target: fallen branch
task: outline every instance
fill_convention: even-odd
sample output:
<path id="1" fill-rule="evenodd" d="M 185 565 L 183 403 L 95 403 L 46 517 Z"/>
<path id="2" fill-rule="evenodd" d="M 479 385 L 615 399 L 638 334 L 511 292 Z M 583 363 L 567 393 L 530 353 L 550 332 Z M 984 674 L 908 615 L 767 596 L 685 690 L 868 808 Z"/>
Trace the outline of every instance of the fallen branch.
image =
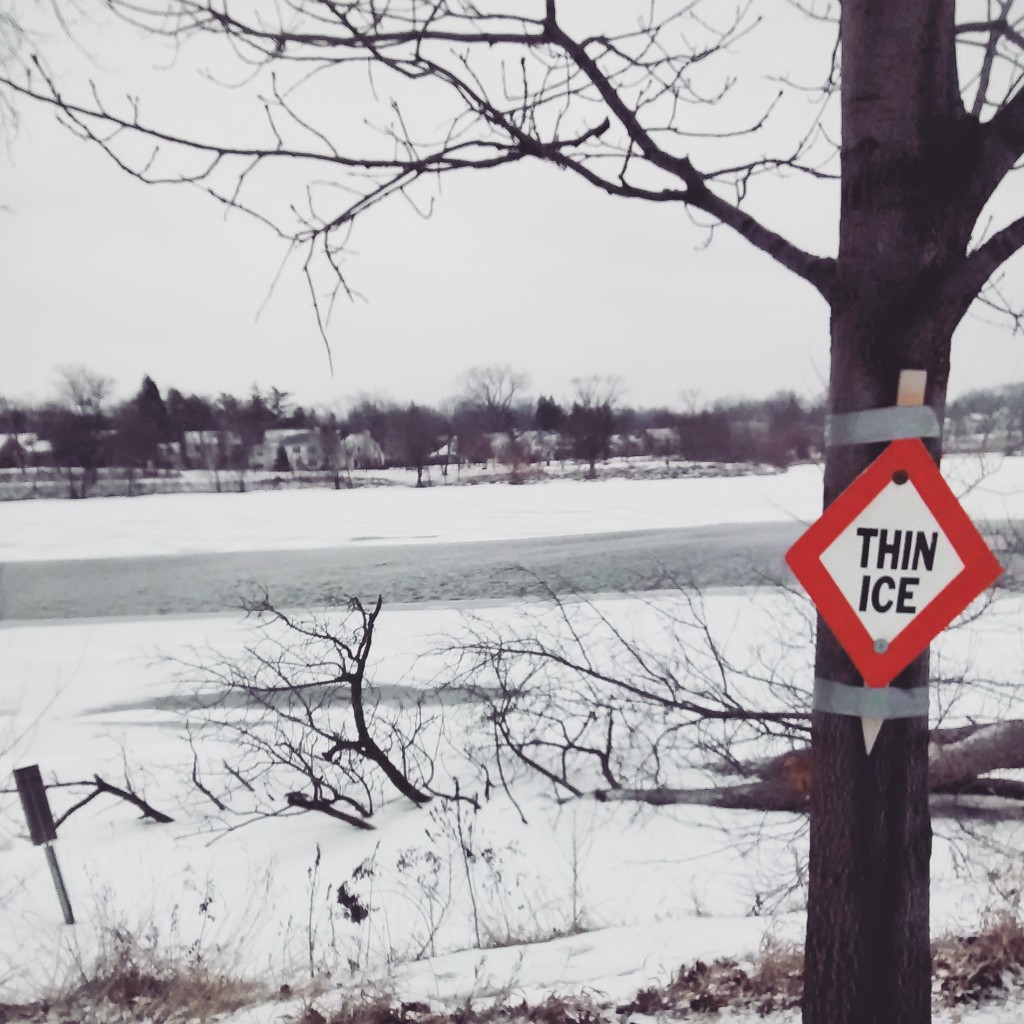
<path id="1" fill-rule="evenodd" d="M 287 804 L 292 807 L 296 807 L 306 810 L 316 811 L 340 820 L 355 827 L 365 830 L 375 830 L 375 826 L 369 822 L 365 820 L 338 810 L 333 804 L 326 800 L 310 798 L 298 792 L 289 792 L 286 798 Z"/>
<path id="2" fill-rule="evenodd" d="M 929 783 L 933 812 L 944 815 L 996 818 L 1020 814 L 1024 793 L 1024 780 L 987 777 L 990 771 L 1024 769 L 1024 720 L 1015 720 L 987 725 L 975 725 L 936 731 L 931 740 L 929 759 Z M 658 806 L 684 804 L 765 811 L 808 811 L 813 769 L 810 748 L 801 748 L 768 760 L 740 766 L 739 772 L 758 781 L 690 789 L 659 787 L 640 789 L 617 788 L 592 791 L 591 798 L 604 802 L 640 802 Z"/>
<path id="3" fill-rule="evenodd" d="M 60 787 L 83 786 L 93 786 L 93 791 L 68 809 L 54 821 L 55 828 L 59 828 L 71 815 L 100 795 L 109 794 L 127 802 L 138 808 L 144 817 L 160 823 L 172 823 L 174 819 L 162 812 L 156 809 L 145 800 L 133 792 L 117 787 L 95 774 L 91 781 L 87 780 L 53 784 Z"/>
<path id="4" fill-rule="evenodd" d="M 977 728 L 972 734 L 956 742 L 942 745 L 933 744 L 929 755 L 929 783 L 932 790 L 941 788 L 945 791 L 974 782 L 980 776 L 992 771 L 1024 768 L 1024 720 L 1011 720 Z"/>
<path id="5" fill-rule="evenodd" d="M 649 789 L 624 789 L 596 790 L 590 795 L 599 802 L 637 802 L 660 806 L 683 804 L 710 806 L 732 809 L 753 809 L 767 811 L 806 811 L 808 807 L 808 797 L 783 783 L 770 781 L 740 785 L 692 789 L 677 789 L 669 787 L 660 787 Z"/>

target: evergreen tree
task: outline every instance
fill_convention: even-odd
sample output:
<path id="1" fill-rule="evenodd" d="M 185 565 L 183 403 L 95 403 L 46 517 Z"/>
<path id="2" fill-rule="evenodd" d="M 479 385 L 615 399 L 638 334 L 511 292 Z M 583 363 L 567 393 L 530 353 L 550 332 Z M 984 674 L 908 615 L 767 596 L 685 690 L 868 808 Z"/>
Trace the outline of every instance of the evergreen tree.
<path id="1" fill-rule="evenodd" d="M 534 418 L 535 425 L 540 431 L 552 432 L 561 430 L 564 419 L 564 409 L 551 397 L 542 395 L 538 400 Z"/>

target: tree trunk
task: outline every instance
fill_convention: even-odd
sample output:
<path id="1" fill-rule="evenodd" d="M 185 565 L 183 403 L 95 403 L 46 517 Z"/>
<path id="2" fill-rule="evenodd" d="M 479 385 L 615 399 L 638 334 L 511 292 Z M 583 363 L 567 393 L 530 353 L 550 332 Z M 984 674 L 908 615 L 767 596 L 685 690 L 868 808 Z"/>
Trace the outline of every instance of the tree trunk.
<path id="1" fill-rule="evenodd" d="M 842 5 L 842 177 L 839 252 L 832 306 L 829 411 L 843 413 L 895 404 L 900 369 L 927 370 L 926 404 L 944 407 L 951 337 L 960 313 L 943 307 L 941 279 L 967 250 L 969 210 L 957 209 L 947 192 L 957 178 L 949 162 L 961 111 L 955 74 L 953 0 L 921 0 L 914 4 L 875 0 L 847 0 Z M 815 712 L 813 719 L 809 887 L 804 1024 L 922 1024 L 930 1019 L 929 878 L 931 831 L 928 802 L 928 722 L 923 718 L 887 721 L 869 757 L 857 718 Z M 829 448 L 825 466 L 824 503 L 827 507 L 884 448 L 885 444 Z M 827 626 L 819 618 L 815 675 L 854 686 L 864 683 Z M 923 653 L 890 684 L 909 688 L 928 684 L 928 652 Z M 937 461 L 941 453 L 941 441 L 927 442 Z"/>

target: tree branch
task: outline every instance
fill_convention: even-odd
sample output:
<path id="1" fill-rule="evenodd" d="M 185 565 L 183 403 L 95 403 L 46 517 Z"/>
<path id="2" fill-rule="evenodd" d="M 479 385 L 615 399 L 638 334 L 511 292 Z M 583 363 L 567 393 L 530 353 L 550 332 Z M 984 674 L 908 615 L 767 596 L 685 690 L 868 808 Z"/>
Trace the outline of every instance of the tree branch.
<path id="1" fill-rule="evenodd" d="M 947 285 L 947 293 L 958 309 L 961 317 L 978 295 L 985 284 L 1000 267 L 1024 245 L 1024 217 L 1021 217 L 991 237 L 965 259 L 951 277 Z"/>
<path id="2" fill-rule="evenodd" d="M 979 193 L 986 201 L 1024 153 L 1024 89 L 1005 103 L 987 123 L 981 126 L 981 148 L 978 172 L 979 182 Z"/>
<path id="3" fill-rule="evenodd" d="M 809 796 L 776 781 L 699 789 L 685 789 L 671 788 L 596 790 L 590 795 L 599 802 L 636 802 L 659 806 L 683 804 L 709 806 L 732 809 L 746 809 L 782 812 L 806 812 L 809 808 Z"/>
<path id="4" fill-rule="evenodd" d="M 370 831 L 375 830 L 375 826 L 370 822 L 339 810 L 328 800 L 310 798 L 299 792 L 292 792 L 287 794 L 286 799 L 288 806 L 319 812 L 342 821 L 357 828 Z"/>
<path id="5" fill-rule="evenodd" d="M 1011 25 L 1005 17 L 987 21 L 965 22 L 956 26 L 957 34 L 986 33 L 997 35 L 1009 39 L 1024 51 L 1024 36 L 1015 26 Z"/>
<path id="6" fill-rule="evenodd" d="M 675 789 L 595 791 L 590 795 L 599 802 L 640 802 L 658 806 L 671 805 L 688 805 L 711 806 L 725 809 L 773 812 L 806 813 L 809 809 L 809 800 L 792 797 L 786 790 L 765 783 L 708 789 Z M 1021 786 L 1004 780 L 994 780 L 990 785 L 980 781 L 975 787 L 956 792 L 932 791 L 929 802 L 933 816 L 957 819 L 971 818 L 992 821 L 1017 820 L 1021 813 Z"/>
<path id="7" fill-rule="evenodd" d="M 929 783 L 932 788 L 954 789 L 978 781 L 980 776 L 995 770 L 1024 768 L 1024 720 L 1011 720 L 983 727 L 964 739 L 933 748 L 929 761 Z"/>
<path id="8" fill-rule="evenodd" d="M 99 103 L 85 105 L 68 102 L 38 62 L 35 67 L 45 86 L 6 80 L 11 89 L 62 109 L 73 129 L 100 146 L 127 172 L 147 182 L 192 183 L 227 205 L 258 217 L 287 239 L 311 248 L 304 269 L 308 277 L 314 242 L 322 243 L 323 255 L 341 279 L 334 245 L 327 237 L 351 223 L 363 211 L 426 176 L 462 169 L 487 169 L 532 156 L 569 169 L 608 193 L 658 201 L 680 201 L 707 213 L 816 288 L 830 303 L 835 261 L 807 253 L 710 189 L 708 175 L 698 172 L 689 159 L 666 152 L 655 139 L 655 133 L 686 134 L 672 122 L 652 130 L 640 117 L 652 100 L 630 80 L 628 71 L 642 72 L 660 87 L 655 91 L 678 107 L 682 101 L 709 102 L 690 86 L 686 72 L 749 30 L 738 13 L 726 28 L 711 31 L 704 45 L 679 54 L 660 40 L 679 12 L 616 37 L 573 38 L 559 25 L 554 4 L 546 5 L 543 20 L 516 14 L 459 13 L 442 5 L 427 5 L 426 14 L 333 4 L 310 16 L 306 32 L 301 20 L 287 26 L 247 22 L 215 4 L 195 3 L 169 28 L 153 9 L 112 0 L 126 19 L 148 31 L 178 39 L 201 33 L 223 34 L 234 46 L 252 49 L 256 66 L 277 62 L 328 67 L 353 60 L 382 65 L 406 80 L 433 79 L 455 90 L 484 131 L 467 132 L 467 122 L 455 121 L 443 142 L 420 146 L 401 121 L 384 131 L 398 144 L 393 154 L 379 157 L 343 156 L 324 134 L 310 126 L 274 84 L 276 107 L 319 140 L 322 148 L 287 146 L 272 119 L 274 137 L 264 146 L 222 146 L 143 125 L 135 105 L 127 116 L 117 116 Z M 372 185 L 337 215 L 307 215 L 298 228 L 283 228 L 241 202 L 239 193 L 249 174 L 264 160 L 322 164 L 372 179 Z M 542 84 L 524 88 L 512 105 L 490 94 L 469 62 L 469 49 L 488 51 L 510 45 L 535 56 L 544 70 Z M 172 176 L 158 175 L 150 160 L 130 167 L 115 142 L 120 132 L 129 132 L 157 144 L 169 144 L 206 157 L 202 167 Z M 629 146 L 606 140 L 598 152 L 590 145 L 602 139 L 610 125 L 607 117 L 592 128 L 564 135 L 557 130 L 571 105 L 598 100 L 624 130 Z M 631 157 L 683 181 L 685 189 L 674 190 L 630 184 L 624 176 Z M 246 161 L 234 190 L 217 188 L 214 179 L 228 161 Z M 617 181 L 592 169 L 594 157 L 618 156 L 624 161 Z M 561 104 L 550 130 L 542 126 L 541 113 Z M 433 51 L 445 52 L 458 63 L 451 69 Z M 109 135 L 100 135 L 96 122 L 111 127 Z M 773 165 L 763 159 L 750 167 Z M 508 136 L 494 137 L 494 127 Z"/>
<path id="9" fill-rule="evenodd" d="M 753 245 L 770 256 L 781 265 L 814 286 L 828 303 L 832 302 L 835 271 L 835 259 L 815 256 L 799 248 L 779 234 L 769 229 L 739 207 L 731 204 L 712 192 L 707 185 L 696 190 L 688 190 L 687 203 L 708 213 L 735 231 Z"/>
<path id="10" fill-rule="evenodd" d="M 780 235 L 765 227 L 749 214 L 714 194 L 707 185 L 706 179 L 687 158 L 674 157 L 660 148 L 640 123 L 636 113 L 624 100 L 615 87 L 582 45 L 572 39 L 556 25 L 552 9 L 545 29 L 551 39 L 565 51 L 593 84 L 609 109 L 623 127 L 630 139 L 653 165 L 677 175 L 688 187 L 681 197 L 684 202 L 710 214 L 789 270 L 810 283 L 831 303 L 834 260 L 814 256 L 803 251 Z"/>
<path id="11" fill-rule="evenodd" d="M 55 828 L 60 826 L 64 822 L 74 813 L 102 794 L 109 794 L 131 804 L 139 809 L 144 817 L 160 823 L 172 823 L 174 819 L 155 808 L 142 798 L 132 792 L 110 784 L 96 774 L 91 783 L 87 782 L 61 784 L 66 786 L 73 785 L 93 785 L 94 791 L 70 807 L 55 822 Z"/>
<path id="12" fill-rule="evenodd" d="M 929 790 L 935 797 L 934 806 L 938 811 L 955 816 L 977 812 L 998 817 L 1020 813 L 1020 806 L 1008 801 L 1024 801 L 1024 781 L 986 777 L 989 772 L 1024 768 L 1024 719 L 933 733 L 929 758 Z M 617 788 L 592 791 L 591 798 L 603 802 L 634 802 L 658 805 L 689 804 L 751 810 L 804 812 L 808 810 L 813 763 L 810 749 L 802 748 L 749 767 L 759 781 L 713 787 L 688 789 L 673 787 Z M 961 804 L 946 798 L 955 796 L 1000 798 L 1002 805 L 987 804 L 980 810 L 967 802 Z"/>

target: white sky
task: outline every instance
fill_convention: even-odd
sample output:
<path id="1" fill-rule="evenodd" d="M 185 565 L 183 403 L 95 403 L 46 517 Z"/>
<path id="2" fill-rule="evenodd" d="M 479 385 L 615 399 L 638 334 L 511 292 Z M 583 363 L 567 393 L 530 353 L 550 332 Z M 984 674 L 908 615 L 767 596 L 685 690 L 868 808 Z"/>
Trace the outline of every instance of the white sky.
<path id="1" fill-rule="evenodd" d="M 784 388 L 817 395 L 827 379 L 827 310 L 814 291 L 722 228 L 708 249 L 683 209 L 608 198 L 551 169 L 533 165 L 448 179 L 431 219 L 422 219 L 399 199 L 357 224 L 347 271 L 366 302 L 339 301 L 329 329 L 336 368 L 332 377 L 297 265 L 286 271 L 269 303 L 260 311 L 284 253 L 282 241 L 240 213 L 225 219 L 220 205 L 191 189 L 141 185 L 59 126 L 45 109 L 23 109 L 21 129 L 0 166 L 0 298 L 3 357 L 0 395 L 41 399 L 51 394 L 57 365 L 82 363 L 116 380 L 121 395 L 132 393 L 146 372 L 162 387 L 211 393 L 277 385 L 303 403 L 342 403 L 363 392 L 435 403 L 456 392 L 460 374 L 475 364 L 508 363 L 530 375 L 530 392 L 568 396 L 573 376 L 617 374 L 625 384 L 624 400 L 636 404 L 678 404 L 680 393 L 697 391 L 705 400 L 736 394 L 763 395 Z M 951 393 L 1024 378 L 1024 345 L 1005 329 L 968 318 L 954 348 Z M 789 228 L 800 244 L 828 253 L 835 227 L 828 198 L 792 181 L 768 193 L 770 224 Z M 110 96 L 133 87 L 115 68 L 102 78 Z M 157 100 L 166 103 L 180 80 L 164 74 Z M 219 130 L 211 113 L 197 135 Z"/>

